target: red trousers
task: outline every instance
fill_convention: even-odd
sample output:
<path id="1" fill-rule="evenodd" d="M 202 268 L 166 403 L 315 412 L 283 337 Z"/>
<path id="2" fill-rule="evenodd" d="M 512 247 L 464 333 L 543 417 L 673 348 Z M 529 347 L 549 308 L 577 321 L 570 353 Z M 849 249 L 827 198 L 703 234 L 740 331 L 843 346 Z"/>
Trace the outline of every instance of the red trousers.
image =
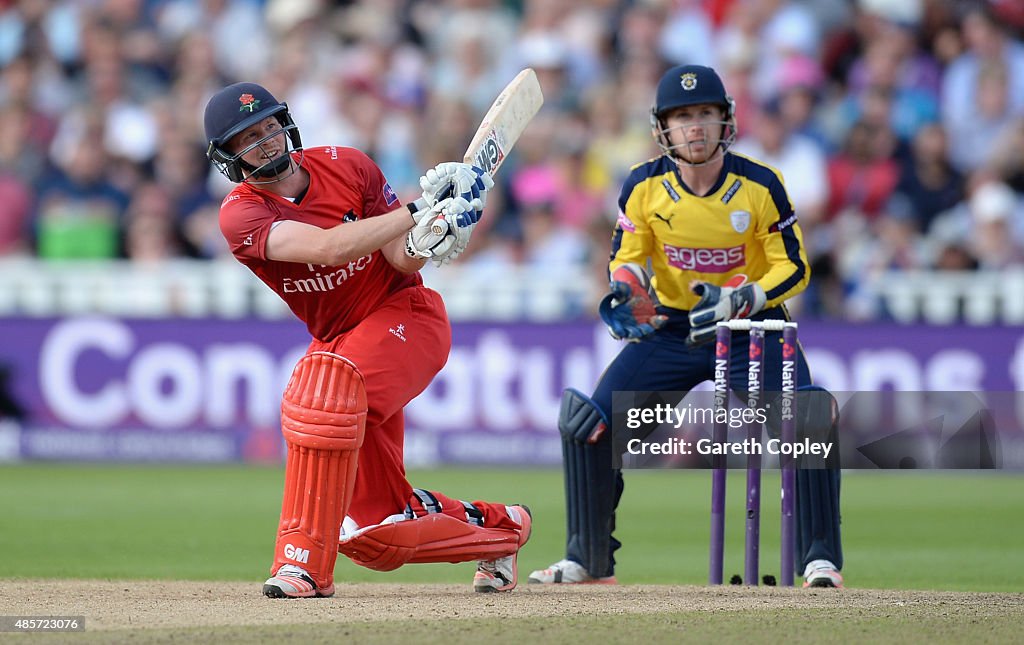
<path id="1" fill-rule="evenodd" d="M 406 477 L 403 460 L 404 438 L 404 407 L 427 387 L 446 362 L 451 348 L 451 330 L 441 296 L 427 287 L 413 287 L 399 291 L 354 328 L 328 342 L 314 340 L 307 351 L 327 351 L 341 356 L 354 363 L 363 376 L 367 395 L 368 410 L 364 442 L 358 454 L 358 466 L 353 500 L 347 513 L 360 527 L 376 524 L 391 515 L 403 512 L 409 502 L 417 515 L 424 514 Z M 483 513 L 483 526 L 497 528 L 517 528 L 502 504 L 474 501 L 473 505 Z M 431 490 L 441 504 L 443 512 L 466 521 L 465 507 L 460 502 Z"/>

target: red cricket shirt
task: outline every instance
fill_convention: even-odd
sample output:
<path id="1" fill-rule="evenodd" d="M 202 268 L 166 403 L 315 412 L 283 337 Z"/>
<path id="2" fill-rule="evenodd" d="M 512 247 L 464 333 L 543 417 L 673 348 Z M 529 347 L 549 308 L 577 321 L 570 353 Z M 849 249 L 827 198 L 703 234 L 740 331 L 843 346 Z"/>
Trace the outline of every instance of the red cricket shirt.
<path id="1" fill-rule="evenodd" d="M 404 288 L 423 284 L 419 274 L 403 274 L 392 267 L 379 251 L 338 266 L 313 265 L 267 260 L 265 253 L 267 237 L 276 221 L 292 220 L 327 229 L 342 223 L 384 214 L 400 206 L 398 198 L 375 163 L 363 153 L 353 148 L 329 146 L 306 149 L 300 163 L 311 174 L 309 187 L 300 204 L 245 183 L 238 184 L 225 198 L 220 208 L 220 227 L 234 256 L 280 296 L 306 325 L 314 338 L 327 341 L 356 326 L 392 294 Z"/>

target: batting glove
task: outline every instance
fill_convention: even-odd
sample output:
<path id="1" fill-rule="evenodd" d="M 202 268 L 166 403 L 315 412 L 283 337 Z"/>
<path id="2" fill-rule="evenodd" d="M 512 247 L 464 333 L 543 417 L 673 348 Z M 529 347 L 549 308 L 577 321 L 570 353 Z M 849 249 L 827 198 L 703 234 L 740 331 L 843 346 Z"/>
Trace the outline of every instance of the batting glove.
<path id="1" fill-rule="evenodd" d="M 419 180 L 423 195 L 409 205 L 413 218 L 417 223 L 429 209 L 439 202 L 449 197 L 460 197 L 470 203 L 479 203 L 478 211 L 482 211 L 486 203 L 487 192 L 494 186 L 493 179 L 480 168 L 465 163 L 445 162 L 427 171 Z"/>
<path id="2" fill-rule="evenodd" d="M 440 253 L 432 260 L 435 265 L 439 267 L 446 264 L 449 264 L 465 251 L 468 246 L 469 240 L 476 225 L 475 223 L 468 226 L 451 228 L 448 237 L 453 238 L 453 244 L 446 252 Z"/>
<path id="3" fill-rule="evenodd" d="M 406 254 L 413 258 L 426 259 L 434 258 L 436 254 L 447 252 L 454 243 L 454 236 L 450 235 L 444 219 L 444 212 L 451 211 L 453 217 L 470 211 L 470 205 L 460 198 L 445 198 L 426 211 L 426 216 L 420 218 L 408 233 L 406 237 Z M 440 222 L 443 226 L 438 226 L 435 222 Z"/>

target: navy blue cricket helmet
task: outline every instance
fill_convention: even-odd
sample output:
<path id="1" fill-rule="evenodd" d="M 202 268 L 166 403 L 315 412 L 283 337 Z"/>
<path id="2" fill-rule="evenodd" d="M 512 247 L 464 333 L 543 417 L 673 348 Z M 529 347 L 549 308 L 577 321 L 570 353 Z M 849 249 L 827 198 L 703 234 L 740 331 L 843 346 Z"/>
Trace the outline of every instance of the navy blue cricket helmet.
<path id="1" fill-rule="evenodd" d="M 667 135 L 668 130 L 663 119 L 665 113 L 679 107 L 703 104 L 712 104 L 721 106 L 725 114 L 725 120 L 717 123 L 724 125 L 719 144 L 723 154 L 735 141 L 737 132 L 735 118 L 735 101 L 728 94 L 720 77 L 712 68 L 699 65 L 680 65 L 670 69 L 663 75 L 658 84 L 655 99 L 650 116 L 653 136 L 663 152 L 679 159 L 673 152 L 681 146 L 670 144 Z"/>
<path id="2" fill-rule="evenodd" d="M 283 178 L 282 172 L 288 168 L 290 155 L 283 155 L 257 168 L 243 161 L 242 156 L 280 133 L 276 132 L 235 153 L 230 152 L 225 146 L 235 135 L 271 116 L 276 117 L 289 140 L 294 151 L 302 151 L 302 144 L 298 129 L 291 117 L 286 103 L 279 102 L 269 91 L 257 83 L 239 82 L 228 86 L 217 92 L 209 101 L 205 109 L 204 120 L 205 133 L 208 144 L 207 157 L 220 172 L 237 184 L 245 179 L 245 172 L 273 181 Z"/>

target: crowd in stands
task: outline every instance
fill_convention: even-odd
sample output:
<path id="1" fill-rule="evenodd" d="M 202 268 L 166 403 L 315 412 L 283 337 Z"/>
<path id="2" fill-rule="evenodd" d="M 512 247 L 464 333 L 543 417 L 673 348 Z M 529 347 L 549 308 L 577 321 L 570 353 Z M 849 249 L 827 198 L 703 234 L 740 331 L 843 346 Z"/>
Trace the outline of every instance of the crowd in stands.
<path id="1" fill-rule="evenodd" d="M 547 100 L 499 176 L 499 184 L 462 266 L 495 278 L 510 266 L 534 266 L 550 271 L 587 266 L 597 284 L 603 282 L 619 187 L 631 166 L 656 155 L 648 115 L 658 78 L 671 64 L 694 63 L 716 67 L 737 102 L 740 137 L 735 147 L 781 170 L 803 228 L 815 276 L 802 308 L 825 317 L 856 315 L 859 288 L 867 278 L 893 269 L 1000 270 L 1024 264 L 1024 3 L 1011 0 L 361 0 L 0 0 L 0 104 L 6 126 L 0 138 L 0 256 L 33 256 L 45 259 L 122 258 L 145 264 L 176 257 L 215 258 L 228 253 L 217 226 L 217 206 L 231 186 L 206 163 L 201 111 L 212 93 L 232 81 L 255 80 L 289 104 L 306 146 L 339 145 L 359 147 L 375 159 L 401 197 L 413 198 L 421 171 L 440 161 L 459 159 L 482 114 L 503 85 L 524 65 L 536 68 Z"/>

